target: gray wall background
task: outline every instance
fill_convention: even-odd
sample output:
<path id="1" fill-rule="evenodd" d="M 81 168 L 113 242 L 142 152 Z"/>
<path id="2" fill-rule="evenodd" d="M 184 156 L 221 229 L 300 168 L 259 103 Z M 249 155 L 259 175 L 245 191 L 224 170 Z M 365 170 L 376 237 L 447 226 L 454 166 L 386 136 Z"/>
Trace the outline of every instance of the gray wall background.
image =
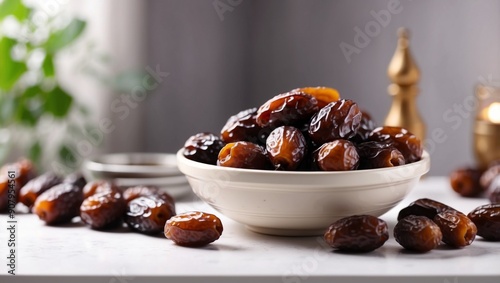
<path id="1" fill-rule="evenodd" d="M 289 1 L 244 0 L 223 15 L 222 21 L 214 7 L 214 1 L 178 0 L 153 0 L 146 3 L 147 23 L 147 65 L 152 66 L 160 65 L 162 70 L 170 72 L 170 76 L 148 98 L 142 108 L 142 125 L 138 131 L 142 139 L 139 147 L 132 150 L 175 152 L 190 135 L 202 131 L 218 132 L 229 116 L 242 109 L 259 105 L 274 95 L 299 86 L 327 85 L 337 88 L 343 97 L 355 100 L 360 106 L 369 110 L 378 122 L 382 122 L 392 102 L 386 91 L 389 81 L 385 72 L 395 48 L 397 28 L 404 26 L 411 30 L 411 48 L 422 74 L 418 101 L 420 110 L 427 123 L 429 138 L 434 129 L 442 129 L 446 137 L 439 140 L 432 149 L 432 175 L 446 175 L 457 166 L 474 162 L 472 151 L 472 111 L 455 112 L 473 92 L 474 85 L 481 80 L 498 80 L 500 76 L 500 1 L 458 1 L 446 0 L 400 1 L 401 13 L 391 15 L 391 19 L 359 54 L 354 54 L 349 64 L 338 46 L 342 41 L 354 45 L 355 27 L 363 29 L 373 18 L 371 11 L 387 10 L 389 0 Z M 449 116 L 457 117 L 455 122 L 444 119 L 443 114 L 448 111 Z M 218 0 L 226 5 L 240 1 Z"/>

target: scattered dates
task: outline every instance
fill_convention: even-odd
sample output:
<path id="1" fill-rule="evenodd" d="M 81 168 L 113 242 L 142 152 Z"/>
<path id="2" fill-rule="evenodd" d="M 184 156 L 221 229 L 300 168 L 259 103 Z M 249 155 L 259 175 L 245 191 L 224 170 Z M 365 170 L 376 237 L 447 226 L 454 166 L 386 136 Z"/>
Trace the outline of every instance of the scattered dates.
<path id="1" fill-rule="evenodd" d="M 223 231 L 223 227 L 219 218 L 212 214 L 201 212 L 186 212 L 172 217 L 165 223 L 164 232 L 166 238 L 170 239 L 178 245 L 182 246 L 195 247 L 204 246 L 217 240 L 221 235 Z"/>
<path id="2" fill-rule="evenodd" d="M 147 234 L 155 234 L 162 231 L 167 220 L 171 218 L 176 213 L 169 201 L 162 198 L 159 195 L 151 194 L 137 197 L 131 200 L 127 204 L 127 210 L 126 212 L 125 221 L 130 228 L 139 232 Z"/>
<path id="3" fill-rule="evenodd" d="M 348 252 L 369 252 L 379 248 L 389 239 L 388 226 L 386 222 L 376 217 L 368 215 L 356 215 L 340 219 L 329 226 L 324 235 L 325 242 L 335 249 Z"/>
<path id="4" fill-rule="evenodd" d="M 477 229 L 477 234 L 486 240 L 491 241 L 500 241 L 500 204 L 486 204 L 488 205 L 483 205 L 476 208 L 468 214 L 468 218 L 476 225 Z"/>
<path id="5" fill-rule="evenodd" d="M 460 212 L 453 210 L 446 210 L 439 213 L 432 219 L 439 227 L 443 235 L 443 242 L 452 247 L 463 247 L 471 244 L 474 240 L 477 233 L 477 229 L 475 224 L 464 214 Z"/>
<path id="6" fill-rule="evenodd" d="M 259 107 L 250 108 L 239 112 L 230 117 L 222 128 L 219 136 L 209 133 L 200 133 L 189 137 L 184 146 L 183 155 L 187 158 L 198 162 L 221 166 L 250 169 L 297 171 L 336 171 L 381 168 L 399 166 L 418 161 L 422 158 L 423 146 L 421 140 L 404 128 L 396 127 L 376 127 L 375 123 L 368 112 L 360 110 L 357 103 L 351 100 L 341 98 L 337 90 L 326 87 L 302 87 L 273 97 Z"/>
<path id="7" fill-rule="evenodd" d="M 406 249 L 418 252 L 427 252 L 437 247 L 442 240 L 443 236 L 439 226 L 430 219 L 424 216 L 410 215 L 400 220 L 396 225 L 394 229 L 394 235 L 395 239 L 400 245 Z"/>
<path id="8" fill-rule="evenodd" d="M 462 196 L 467 197 L 477 197 L 487 189 L 481 185 L 480 180 L 482 173 L 482 171 L 476 168 L 461 168 L 454 171 L 450 174 L 450 184 L 453 190 Z"/>
<path id="9" fill-rule="evenodd" d="M 68 183 L 62 183 L 47 190 L 37 197 L 33 207 L 33 212 L 42 220 L 47 224 L 52 225 L 61 224 L 69 222 L 75 217 L 79 215 L 79 208 L 83 200 L 83 195 L 82 191 L 78 186 Z"/>

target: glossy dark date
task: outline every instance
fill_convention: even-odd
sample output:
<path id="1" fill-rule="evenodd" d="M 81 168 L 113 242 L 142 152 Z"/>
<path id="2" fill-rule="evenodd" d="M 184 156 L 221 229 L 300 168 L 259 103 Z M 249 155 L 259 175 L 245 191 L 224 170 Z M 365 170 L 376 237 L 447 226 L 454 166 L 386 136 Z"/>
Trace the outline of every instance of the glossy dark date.
<path id="1" fill-rule="evenodd" d="M 266 141 L 267 156 L 273 165 L 277 170 L 296 170 L 304 158 L 307 150 L 307 143 L 302 133 L 296 128 L 289 126 L 281 126 L 272 131 Z"/>
<path id="2" fill-rule="evenodd" d="M 341 251 L 356 252 L 368 252 L 379 248 L 389 239 L 388 227 L 386 222 L 373 216 L 367 215 L 358 215 L 341 219 L 330 225 L 324 235 L 324 240 L 332 247 Z"/>
<path id="3" fill-rule="evenodd" d="M 220 151 L 224 145 L 224 142 L 217 136 L 211 133 L 200 133 L 190 137 L 185 143 L 183 153 L 184 157 L 194 161 L 215 165 L 217 162 L 217 157 Z"/>
<path id="4" fill-rule="evenodd" d="M 420 160 L 423 153 L 423 145 L 420 139 L 410 132 L 404 128 L 396 127 L 385 126 L 383 127 L 379 127 L 371 132 L 368 138 L 371 141 L 386 142 L 391 144 L 401 152 L 405 158 L 405 163 L 411 163 Z"/>
<path id="5" fill-rule="evenodd" d="M 357 145 L 358 152 L 360 156 L 360 164 L 359 169 L 372 169 L 390 167 L 404 165 L 405 161 L 404 157 L 401 152 L 391 145 L 386 143 L 376 142 L 366 142 Z"/>
<path id="6" fill-rule="evenodd" d="M 351 141 L 339 139 L 334 141 L 330 142 L 324 144 L 313 153 L 315 165 L 321 170 L 326 171 L 341 171 L 354 170 L 358 167 L 359 163 L 359 156 L 355 146 Z"/>
<path id="7" fill-rule="evenodd" d="M 263 148 L 256 144 L 248 142 L 237 142 L 235 143 L 230 143 L 223 147 L 220 151 L 217 164 L 220 166 L 229 167 L 239 168 L 254 169 L 269 169 L 271 166 L 270 162 Z"/>
<path id="8" fill-rule="evenodd" d="M 308 131 L 309 135 L 314 142 L 319 145 L 321 144 L 339 139 L 348 139 L 353 137 L 360 127 L 362 115 L 356 103 L 351 100 L 342 99 L 335 102 L 330 103 L 324 107 L 312 117 Z"/>
<path id="9" fill-rule="evenodd" d="M 318 101 L 312 96 L 300 91 L 292 91 L 287 93 L 281 94 L 272 98 L 258 108 L 256 119 L 257 124 L 263 127 L 269 127 L 274 128 L 285 125 L 298 125 L 309 120 L 312 115 L 318 111 Z"/>

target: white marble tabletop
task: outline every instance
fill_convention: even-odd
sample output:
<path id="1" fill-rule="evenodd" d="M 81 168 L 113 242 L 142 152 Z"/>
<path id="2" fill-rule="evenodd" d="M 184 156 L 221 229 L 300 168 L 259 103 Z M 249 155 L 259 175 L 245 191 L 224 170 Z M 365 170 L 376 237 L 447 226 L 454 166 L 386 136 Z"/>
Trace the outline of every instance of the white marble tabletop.
<path id="1" fill-rule="evenodd" d="M 126 228 L 105 232 L 93 231 L 77 222 L 63 227 L 47 227 L 32 214 L 18 214 L 17 244 L 18 248 L 16 276 L 7 275 L 7 250 L 6 215 L 0 215 L 0 243 L 1 249 L 0 282 L 96 282 L 113 283 L 146 282 L 274 282 L 290 283 L 311 282 L 435 282 L 444 283 L 481 282 L 500 282 L 500 242 L 485 242 L 479 236 L 471 246 L 461 249 L 449 249 L 444 246 L 425 254 L 410 253 L 402 249 L 392 236 L 392 229 L 396 222 L 397 211 L 419 197 L 429 197 L 446 203 L 466 213 L 479 205 L 487 203 L 487 199 L 469 199 L 458 197 L 450 188 L 446 178 L 435 178 L 429 177 L 424 179 L 400 205 L 381 217 L 389 223 L 391 237 L 382 248 L 367 254 L 345 254 L 333 251 L 325 245 L 320 237 L 280 237 L 257 234 L 246 230 L 243 226 L 218 214 L 224 223 L 224 233 L 218 241 L 206 247 L 196 249 L 177 246 L 162 236 L 147 236 L 130 232 Z M 198 210 L 213 212 L 211 208 L 199 201 L 192 195 L 177 202 L 178 212 L 189 210 Z"/>

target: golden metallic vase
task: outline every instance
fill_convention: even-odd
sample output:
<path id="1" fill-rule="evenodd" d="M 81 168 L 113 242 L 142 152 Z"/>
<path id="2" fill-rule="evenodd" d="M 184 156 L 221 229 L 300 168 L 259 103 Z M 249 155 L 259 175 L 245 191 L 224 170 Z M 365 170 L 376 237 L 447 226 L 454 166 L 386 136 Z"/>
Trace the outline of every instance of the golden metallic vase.
<path id="1" fill-rule="evenodd" d="M 481 85 L 476 86 L 476 98 L 477 103 L 475 120 L 474 125 L 474 152 L 478 166 L 484 169 L 492 162 L 500 159 L 500 85 Z"/>
<path id="2" fill-rule="evenodd" d="M 384 123 L 385 125 L 402 127 L 407 129 L 418 137 L 423 141 L 425 140 L 426 127 L 420 114 L 418 111 L 416 98 L 419 92 L 417 85 L 420 78 L 420 72 L 416 64 L 413 59 L 409 49 L 409 35 L 408 30 L 401 27 L 398 31 L 398 41 L 396 49 L 388 68 L 388 76 L 392 83 L 389 85 L 388 90 L 393 99 L 391 107 Z"/>

